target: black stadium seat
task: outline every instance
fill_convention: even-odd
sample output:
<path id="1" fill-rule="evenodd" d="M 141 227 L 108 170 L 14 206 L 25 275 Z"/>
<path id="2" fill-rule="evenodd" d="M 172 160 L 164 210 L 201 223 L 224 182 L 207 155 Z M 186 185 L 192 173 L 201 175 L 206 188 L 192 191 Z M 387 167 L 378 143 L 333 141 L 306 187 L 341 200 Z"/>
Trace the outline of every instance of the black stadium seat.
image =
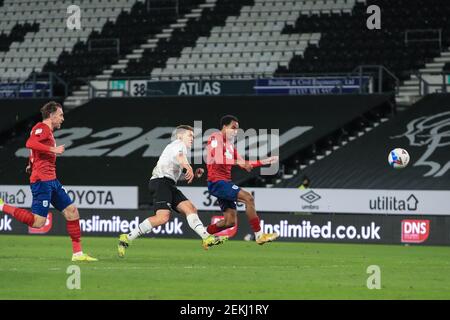
<path id="1" fill-rule="evenodd" d="M 428 1 L 418 0 L 400 0 L 396 1 L 378 0 L 370 0 L 365 3 L 357 3 L 354 8 L 352 14 L 343 14 L 300 16 L 293 27 L 288 25 L 283 32 L 288 34 L 297 33 L 321 32 L 322 36 L 318 48 L 310 46 L 302 56 L 295 56 L 291 61 L 288 68 L 280 67 L 277 71 L 278 75 L 307 73 L 312 72 L 352 72 L 357 66 L 370 64 L 383 65 L 392 71 L 401 80 L 406 80 L 413 70 L 420 68 L 434 57 L 439 56 L 440 50 L 437 42 L 413 42 L 405 43 L 405 31 L 413 29 L 443 29 L 443 47 L 450 46 L 450 26 L 449 21 L 450 7 L 445 1 L 435 0 Z M 366 26 L 367 15 L 366 7 L 373 4 L 380 5 L 382 20 L 382 30 L 369 30 Z M 429 39 L 436 35 L 431 31 L 420 34 L 413 39 Z M 392 90 L 395 83 L 389 83 Z"/>

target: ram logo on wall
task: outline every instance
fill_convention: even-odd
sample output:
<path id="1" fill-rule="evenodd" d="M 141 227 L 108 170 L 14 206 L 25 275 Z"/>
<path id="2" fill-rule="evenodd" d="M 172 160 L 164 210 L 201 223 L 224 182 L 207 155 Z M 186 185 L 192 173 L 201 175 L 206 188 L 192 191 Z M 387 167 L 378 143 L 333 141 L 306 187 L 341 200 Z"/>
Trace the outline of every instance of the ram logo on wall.
<path id="1" fill-rule="evenodd" d="M 428 167 L 429 170 L 422 175 L 425 177 L 442 177 L 450 168 L 450 160 L 445 159 L 444 161 L 432 157 L 438 149 L 445 148 L 450 149 L 450 111 L 449 111 L 431 115 L 418 117 L 410 121 L 406 126 L 407 131 L 404 134 L 392 137 L 392 139 L 405 137 L 409 140 L 409 145 L 415 147 L 421 147 L 423 150 L 421 157 L 414 162 L 413 166 L 417 167 L 420 166 Z"/>

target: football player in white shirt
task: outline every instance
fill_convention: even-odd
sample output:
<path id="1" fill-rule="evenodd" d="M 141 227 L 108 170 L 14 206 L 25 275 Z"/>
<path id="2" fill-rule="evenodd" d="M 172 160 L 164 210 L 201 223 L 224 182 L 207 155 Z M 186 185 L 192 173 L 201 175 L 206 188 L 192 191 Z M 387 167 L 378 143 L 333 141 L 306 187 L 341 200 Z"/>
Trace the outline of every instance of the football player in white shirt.
<path id="1" fill-rule="evenodd" d="M 181 179 L 184 171 L 185 171 L 184 177 L 190 184 L 195 177 L 200 178 L 205 171 L 200 168 L 194 173 L 192 168 L 187 158 L 187 150 L 191 148 L 194 136 L 192 126 L 181 125 L 176 128 L 174 141 L 167 145 L 160 157 L 154 169 L 149 183 L 149 187 L 153 200 L 153 204 L 156 214 L 145 220 L 127 234 L 121 234 L 119 238 L 118 253 L 120 257 L 124 257 L 126 250 L 134 239 L 142 235 L 149 233 L 152 229 L 168 222 L 170 217 L 171 210 L 185 214 L 189 225 L 202 239 L 202 245 L 205 250 L 212 246 L 222 244 L 228 237 L 210 235 L 199 218 L 195 207 L 176 186 L 177 182 Z"/>

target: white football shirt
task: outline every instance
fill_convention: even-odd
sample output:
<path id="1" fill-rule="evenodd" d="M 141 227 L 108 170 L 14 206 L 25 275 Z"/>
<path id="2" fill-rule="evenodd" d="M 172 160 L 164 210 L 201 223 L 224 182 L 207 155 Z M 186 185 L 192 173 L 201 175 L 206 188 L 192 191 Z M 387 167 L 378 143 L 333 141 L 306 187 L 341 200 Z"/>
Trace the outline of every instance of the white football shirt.
<path id="1" fill-rule="evenodd" d="M 176 157 L 180 154 L 187 155 L 187 150 L 186 146 L 182 141 L 177 139 L 172 142 L 166 146 L 158 160 L 157 164 L 153 170 L 151 179 L 160 178 L 166 177 L 171 179 L 176 182 L 178 181 L 181 176 L 182 172 L 182 167 L 178 161 Z"/>

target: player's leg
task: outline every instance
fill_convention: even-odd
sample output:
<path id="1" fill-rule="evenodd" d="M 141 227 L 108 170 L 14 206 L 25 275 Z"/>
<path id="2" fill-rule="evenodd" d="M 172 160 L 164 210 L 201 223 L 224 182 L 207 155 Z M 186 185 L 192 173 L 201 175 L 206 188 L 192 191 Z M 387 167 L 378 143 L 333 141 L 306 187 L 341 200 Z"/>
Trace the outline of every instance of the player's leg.
<path id="1" fill-rule="evenodd" d="M 279 236 L 276 233 L 266 234 L 261 231 L 260 220 L 256 212 L 254 198 L 251 193 L 241 189 L 237 196 L 239 202 L 245 203 L 246 209 L 246 214 L 250 225 L 255 235 L 255 239 L 258 244 L 263 244 L 274 240 Z"/>
<path id="2" fill-rule="evenodd" d="M 146 219 L 138 225 L 135 229 L 131 230 L 128 236 L 128 241 L 132 241 L 141 236 L 151 232 L 152 228 L 159 227 L 157 226 L 163 225 L 169 221 L 170 217 L 171 210 L 166 208 L 160 208 L 162 209 L 157 209 L 156 214 Z"/>
<path id="3" fill-rule="evenodd" d="M 46 216 L 41 216 L 36 214 L 32 214 L 34 215 L 34 223 L 32 227 L 35 228 L 40 228 L 44 226 L 46 222 L 47 218 Z"/>
<path id="4" fill-rule="evenodd" d="M 165 224 L 170 218 L 171 209 L 169 205 L 172 201 L 172 195 L 170 185 L 163 179 L 152 179 L 149 183 L 149 189 L 156 214 L 146 219 L 137 226 L 137 228 L 133 229 L 127 234 L 122 234 L 119 236 L 118 253 L 119 257 L 124 257 L 126 249 L 127 249 L 132 241 L 141 236 L 151 232 L 152 228 Z"/>
<path id="5" fill-rule="evenodd" d="M 79 220 L 80 216 L 78 210 L 64 188 L 58 180 L 54 180 L 50 183 L 53 189 L 52 195 L 52 199 L 51 203 L 58 211 L 62 212 L 66 220 L 66 229 L 69 236 L 71 238 L 73 255 L 72 256 L 72 261 L 97 261 L 97 259 L 90 256 L 82 251 L 81 238 L 81 230 Z"/>
<path id="6" fill-rule="evenodd" d="M 4 203 L 0 197 L 0 211 L 10 215 L 17 220 L 31 227 L 38 228 L 44 226 L 48 212 L 50 200 L 51 200 L 51 189 L 43 182 L 37 182 L 30 186 L 32 193 L 33 198 L 32 203 L 32 211 L 20 208 L 14 207 Z"/>
<path id="7" fill-rule="evenodd" d="M 199 217 L 197 213 L 197 210 L 190 200 L 184 200 L 182 201 L 181 201 L 177 204 L 176 209 L 179 213 L 186 215 L 186 218 L 191 229 L 195 232 L 203 239 L 207 239 L 210 235 L 207 231 Z"/>
<path id="8" fill-rule="evenodd" d="M 72 242 L 73 254 L 78 254 L 82 253 L 81 238 L 81 229 L 79 223 L 79 213 L 77 208 L 72 204 L 71 204 L 62 211 L 64 216 L 66 220 L 66 230 L 70 237 Z"/>
<path id="9" fill-rule="evenodd" d="M 25 209 L 14 207 L 4 203 L 2 199 L 0 199 L 0 211 L 5 213 L 9 215 L 19 221 L 31 227 L 38 228 L 43 227 L 46 221 L 46 217 L 42 217 L 31 212 Z"/>
<path id="10" fill-rule="evenodd" d="M 236 208 L 234 203 L 222 200 L 219 199 L 219 203 L 221 207 L 224 217 L 225 218 L 213 224 L 208 225 L 207 229 L 208 233 L 213 234 L 215 234 L 224 230 L 235 226 L 237 219 L 237 213 Z"/>
<path id="11" fill-rule="evenodd" d="M 226 229 L 234 226 L 236 222 L 236 204 L 237 198 L 240 188 L 236 185 L 229 181 L 218 181 L 216 182 L 208 183 L 208 189 L 210 194 L 218 198 L 218 202 L 220 206 L 221 210 L 224 214 L 224 219 L 220 221 L 215 224 L 211 224 L 207 227 L 207 231 L 211 234 L 214 234 Z"/>
<path id="12" fill-rule="evenodd" d="M 170 184 L 164 179 L 154 179 L 149 181 L 149 189 L 152 199 L 154 210 L 156 214 L 146 219 L 138 225 L 138 227 L 130 231 L 130 232 L 127 236 L 128 240 L 132 241 L 138 237 L 148 233 L 152 230 L 151 229 L 164 224 L 167 223 L 170 217 L 171 209 L 170 205 L 172 202 L 173 198 Z"/>
<path id="13" fill-rule="evenodd" d="M 185 215 L 189 225 L 193 231 L 197 233 L 202 239 L 207 239 L 210 235 L 206 230 L 204 226 L 197 213 L 197 209 L 190 200 L 188 200 L 184 194 L 180 190 L 173 186 L 172 191 L 172 206 L 176 211 Z"/>
<path id="14" fill-rule="evenodd" d="M 182 191 L 177 190 L 178 192 L 174 196 L 175 201 L 176 205 L 175 210 L 186 215 L 186 218 L 191 229 L 199 235 L 202 239 L 202 245 L 205 250 L 212 246 L 221 244 L 228 239 L 228 237 L 216 236 L 209 234 L 206 230 L 204 225 L 197 214 L 197 210 L 190 200 L 187 200 L 185 196 L 180 192 Z"/>
<path id="15" fill-rule="evenodd" d="M 150 233 L 152 229 L 163 224 L 167 223 L 170 217 L 171 210 L 164 208 L 156 211 L 156 214 L 146 219 L 142 222 L 134 229 L 130 230 L 129 234 L 122 234 L 119 236 L 118 253 L 119 257 L 124 257 L 127 248 L 128 248 L 132 241 L 141 236 Z"/>

